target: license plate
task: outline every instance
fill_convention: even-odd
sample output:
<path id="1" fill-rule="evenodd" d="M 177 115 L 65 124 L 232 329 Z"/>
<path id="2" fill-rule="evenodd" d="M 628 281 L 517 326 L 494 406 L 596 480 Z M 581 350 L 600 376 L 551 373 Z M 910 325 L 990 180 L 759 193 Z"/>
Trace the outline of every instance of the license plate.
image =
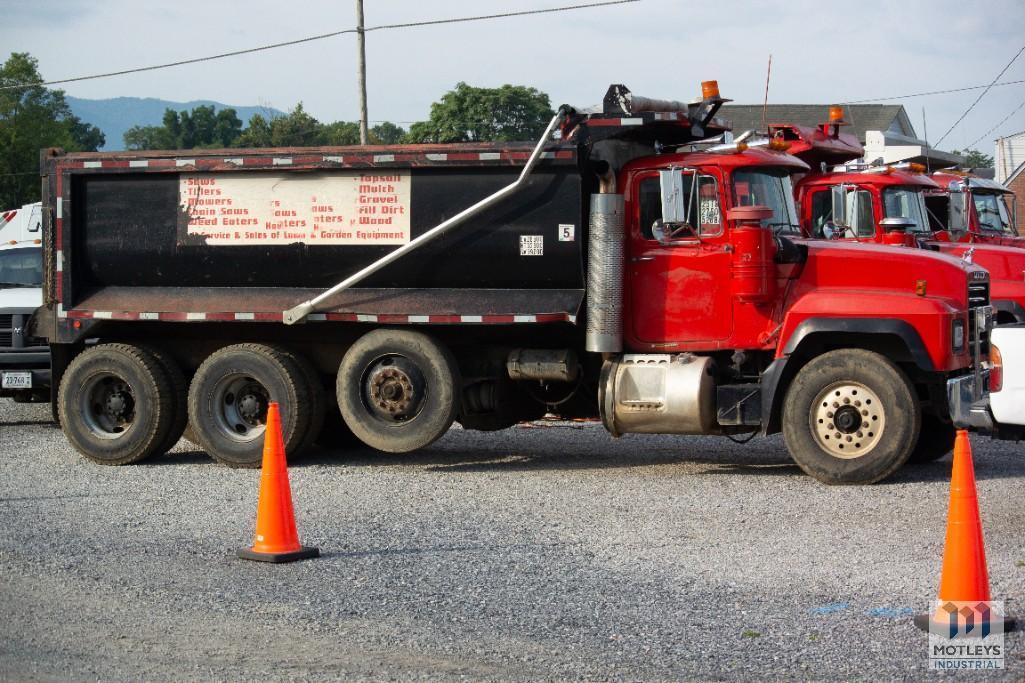
<path id="1" fill-rule="evenodd" d="M 32 389 L 32 372 L 4 372 L 0 381 L 0 388 L 7 389 Z"/>

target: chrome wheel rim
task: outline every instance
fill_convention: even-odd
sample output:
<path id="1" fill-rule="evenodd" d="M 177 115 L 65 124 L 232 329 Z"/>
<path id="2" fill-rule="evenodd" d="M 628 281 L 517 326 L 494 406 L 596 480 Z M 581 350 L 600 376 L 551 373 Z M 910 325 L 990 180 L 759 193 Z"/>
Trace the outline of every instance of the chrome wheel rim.
<path id="1" fill-rule="evenodd" d="M 135 392 L 126 380 L 112 373 L 99 373 L 88 378 L 80 394 L 79 411 L 88 430 L 96 437 L 110 440 L 121 438 L 133 425 L 136 417 L 135 404 Z"/>
<path id="2" fill-rule="evenodd" d="M 218 380 L 213 391 L 213 411 L 217 429 L 226 437 L 240 443 L 249 442 L 262 436 L 265 430 L 267 411 L 270 400 L 268 391 L 260 382 L 248 375 L 231 375 Z"/>
<path id="3" fill-rule="evenodd" d="M 886 417 L 882 403 L 877 394 L 865 385 L 857 382 L 845 381 L 831 384 L 819 393 L 812 405 L 810 417 L 812 431 L 819 446 L 832 456 L 842 459 L 855 459 L 870 453 L 879 443 L 885 429 Z"/>

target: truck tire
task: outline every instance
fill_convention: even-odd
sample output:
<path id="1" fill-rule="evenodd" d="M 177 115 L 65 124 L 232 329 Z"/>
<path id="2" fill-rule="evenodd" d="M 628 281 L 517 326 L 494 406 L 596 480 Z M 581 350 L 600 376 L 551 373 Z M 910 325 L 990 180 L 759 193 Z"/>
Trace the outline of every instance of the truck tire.
<path id="1" fill-rule="evenodd" d="M 61 380 L 58 397 L 58 409 L 61 427 L 72 446 L 90 460 L 105 465 L 122 465 L 138 462 L 158 452 L 168 438 L 174 418 L 174 388 L 164 369 L 154 357 L 140 348 L 125 344 L 99 344 L 83 351 L 69 364 Z"/>
<path id="2" fill-rule="evenodd" d="M 310 391 L 305 375 L 290 356 L 271 346 L 252 343 L 243 343 L 222 348 L 211 355 L 200 365 L 191 383 L 188 396 L 189 424 L 200 444 L 208 454 L 220 463 L 233 467 L 259 467 L 262 460 L 267 408 L 270 402 L 278 402 L 280 409 L 283 439 L 287 457 L 295 456 L 307 438 L 312 418 Z"/>
<path id="3" fill-rule="evenodd" d="M 138 347 L 148 353 L 157 361 L 167 376 L 171 386 L 172 421 L 165 442 L 158 447 L 154 454 L 161 454 L 165 453 L 174 447 L 182 437 L 188 421 L 187 406 L 187 397 L 188 385 L 183 372 L 173 357 L 164 350 L 146 345 Z"/>
<path id="4" fill-rule="evenodd" d="M 372 448 L 391 453 L 405 453 L 427 446 L 443 435 L 451 426 L 459 410 L 460 386 L 458 367 L 450 351 L 427 335 L 419 332 L 405 330 L 379 329 L 368 333 L 359 339 L 344 355 L 337 374 L 336 391 L 339 408 L 346 423 L 358 438 Z"/>
<path id="5" fill-rule="evenodd" d="M 951 422 L 945 422 L 933 415 L 923 415 L 921 428 L 918 441 L 909 459 L 909 463 L 920 464 L 931 462 L 941 458 L 953 450 L 956 434 L 956 430 Z"/>
<path id="6" fill-rule="evenodd" d="M 303 376 L 309 392 L 310 405 L 309 412 L 309 424 L 302 441 L 297 448 L 295 453 L 303 453 L 315 443 L 323 428 L 327 401 L 327 393 L 319 373 L 316 368 L 305 356 L 281 347 L 273 347 L 278 351 L 286 355 L 297 367 Z"/>
<path id="7" fill-rule="evenodd" d="M 782 416 L 783 434 L 788 449 L 794 460 L 806 473 L 827 484 L 867 484 L 881 480 L 899 469 L 908 459 L 914 447 L 920 430 L 921 410 L 913 387 L 904 373 L 883 355 L 860 349 L 842 349 L 828 352 L 812 360 L 799 371 L 787 391 Z"/>

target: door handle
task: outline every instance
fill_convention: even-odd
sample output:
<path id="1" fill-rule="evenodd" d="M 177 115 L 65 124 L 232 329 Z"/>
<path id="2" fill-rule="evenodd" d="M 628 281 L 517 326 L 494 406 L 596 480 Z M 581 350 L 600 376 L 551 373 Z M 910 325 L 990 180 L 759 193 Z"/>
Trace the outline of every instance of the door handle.
<path id="1" fill-rule="evenodd" d="M 653 256 L 643 256 L 639 257 L 632 257 L 631 262 L 653 261 L 656 258 Z"/>

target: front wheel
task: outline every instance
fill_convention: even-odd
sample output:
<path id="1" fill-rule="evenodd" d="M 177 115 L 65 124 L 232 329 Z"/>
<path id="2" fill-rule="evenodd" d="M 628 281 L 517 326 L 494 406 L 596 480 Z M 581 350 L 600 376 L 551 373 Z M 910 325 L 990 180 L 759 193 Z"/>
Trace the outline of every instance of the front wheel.
<path id="1" fill-rule="evenodd" d="M 844 349 L 828 352 L 812 360 L 798 372 L 787 392 L 783 412 L 783 434 L 788 449 L 795 461 L 806 473 L 827 484 L 868 484 L 884 479 L 902 466 L 908 459 L 915 447 L 921 424 L 921 411 L 912 385 L 904 373 L 892 362 L 878 353 L 857 349 Z"/>

